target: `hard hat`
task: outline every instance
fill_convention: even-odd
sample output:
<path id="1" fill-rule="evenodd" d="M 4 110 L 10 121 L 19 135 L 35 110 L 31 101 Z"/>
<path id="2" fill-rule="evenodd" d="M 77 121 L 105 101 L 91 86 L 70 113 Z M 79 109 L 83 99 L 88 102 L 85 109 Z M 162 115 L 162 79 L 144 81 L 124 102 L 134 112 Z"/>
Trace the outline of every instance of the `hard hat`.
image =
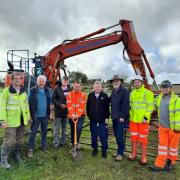
<path id="1" fill-rule="evenodd" d="M 133 83 L 135 80 L 139 80 L 143 82 L 143 80 L 142 76 L 138 75 L 136 75 L 134 79 L 133 77 Z"/>
<path id="2" fill-rule="evenodd" d="M 172 85 L 170 81 L 169 80 L 165 80 L 161 82 L 160 87 L 164 88 L 168 88 L 173 86 Z"/>

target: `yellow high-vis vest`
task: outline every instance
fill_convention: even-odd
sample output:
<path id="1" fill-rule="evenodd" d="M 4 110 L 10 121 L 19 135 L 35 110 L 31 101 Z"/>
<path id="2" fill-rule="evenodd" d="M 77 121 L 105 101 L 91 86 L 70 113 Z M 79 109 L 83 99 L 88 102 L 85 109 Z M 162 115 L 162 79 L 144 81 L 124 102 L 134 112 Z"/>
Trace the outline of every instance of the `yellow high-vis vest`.
<path id="1" fill-rule="evenodd" d="M 10 127 L 19 127 L 21 124 L 21 116 L 23 116 L 23 119 L 24 125 L 27 125 L 27 123 L 30 118 L 30 114 L 29 109 L 28 100 L 26 92 L 18 93 L 10 93 L 9 91 L 9 87 L 8 87 L 4 89 L 1 96 L 0 105 L 0 120 L 7 122 L 9 128 Z"/>
<path id="2" fill-rule="evenodd" d="M 150 122 L 150 118 L 152 111 L 153 113 L 154 107 L 154 94 L 149 90 L 144 87 L 144 84 L 141 88 L 137 89 L 135 89 L 131 92 L 130 97 L 130 121 L 137 123 L 142 123 L 144 118 L 148 118 L 147 119 L 148 124 Z"/>
<path id="3" fill-rule="evenodd" d="M 180 98 L 176 95 L 175 94 L 173 91 L 171 94 L 171 96 L 169 104 L 169 112 L 170 124 L 170 128 L 173 130 L 180 130 Z M 158 112 L 158 116 L 160 116 L 160 112 L 159 112 L 162 96 L 163 98 L 163 94 L 161 92 L 158 97 L 156 99 L 155 104 L 157 108 Z"/>

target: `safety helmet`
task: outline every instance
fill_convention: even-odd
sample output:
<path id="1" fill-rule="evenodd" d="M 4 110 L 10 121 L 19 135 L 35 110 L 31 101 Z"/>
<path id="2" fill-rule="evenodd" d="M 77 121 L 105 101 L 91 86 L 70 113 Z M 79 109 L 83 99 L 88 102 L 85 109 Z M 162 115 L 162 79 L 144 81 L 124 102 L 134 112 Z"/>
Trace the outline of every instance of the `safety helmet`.
<path id="1" fill-rule="evenodd" d="M 167 88 L 172 87 L 172 83 L 168 80 L 165 80 L 161 82 L 160 87 L 165 88 Z"/>
<path id="2" fill-rule="evenodd" d="M 133 79 L 133 83 L 135 80 L 139 80 L 143 82 L 143 80 L 142 76 L 138 75 L 136 75 Z"/>

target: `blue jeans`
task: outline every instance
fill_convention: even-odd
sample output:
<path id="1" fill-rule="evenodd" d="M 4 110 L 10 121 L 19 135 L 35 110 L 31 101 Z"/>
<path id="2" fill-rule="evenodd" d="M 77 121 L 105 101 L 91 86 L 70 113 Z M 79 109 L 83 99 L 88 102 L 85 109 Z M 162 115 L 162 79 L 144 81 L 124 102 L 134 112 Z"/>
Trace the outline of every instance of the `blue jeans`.
<path id="1" fill-rule="evenodd" d="M 124 137 L 124 133 L 125 123 L 123 122 L 119 122 L 118 118 L 117 120 L 116 118 L 114 121 L 113 119 L 113 124 L 114 134 L 116 138 L 116 141 L 118 146 L 117 153 L 118 155 L 122 155 L 124 154 L 125 146 Z"/>
<path id="2" fill-rule="evenodd" d="M 79 143 L 80 138 L 81 134 L 84 121 L 85 118 L 84 117 L 80 117 L 78 120 L 77 125 L 77 143 Z M 71 142 L 74 146 L 74 124 L 72 120 L 70 118 L 69 120 L 71 131 Z"/>
<path id="3" fill-rule="evenodd" d="M 64 145 L 66 142 L 66 130 L 67 118 L 55 118 L 53 130 L 54 140 L 53 139 L 53 144 L 55 147 L 59 145 L 60 144 Z M 61 140 L 59 143 L 59 132 L 61 128 Z"/>
<path id="4" fill-rule="evenodd" d="M 92 146 L 93 149 L 98 149 L 98 136 L 99 136 L 102 146 L 102 151 L 105 152 L 107 151 L 108 147 L 108 141 L 107 143 L 108 137 L 108 128 L 106 124 L 104 123 L 99 123 L 92 121 L 90 121 L 90 126 Z"/>
<path id="5" fill-rule="evenodd" d="M 31 131 L 29 139 L 29 147 L 27 148 L 32 149 L 34 149 L 35 145 L 35 141 L 36 135 L 40 124 L 41 126 L 41 147 L 46 147 L 47 130 L 48 124 L 48 118 L 46 117 L 36 117 L 38 118 L 34 121 L 33 122 L 31 126 Z"/>

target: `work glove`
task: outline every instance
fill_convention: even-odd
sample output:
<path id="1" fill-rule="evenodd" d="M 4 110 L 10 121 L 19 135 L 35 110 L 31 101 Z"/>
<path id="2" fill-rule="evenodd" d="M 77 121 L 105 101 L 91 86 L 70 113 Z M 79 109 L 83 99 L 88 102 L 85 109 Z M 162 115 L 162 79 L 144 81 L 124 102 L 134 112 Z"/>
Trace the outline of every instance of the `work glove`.
<path id="1" fill-rule="evenodd" d="M 178 130 L 174 129 L 173 132 L 176 133 L 180 133 L 180 130 Z"/>

